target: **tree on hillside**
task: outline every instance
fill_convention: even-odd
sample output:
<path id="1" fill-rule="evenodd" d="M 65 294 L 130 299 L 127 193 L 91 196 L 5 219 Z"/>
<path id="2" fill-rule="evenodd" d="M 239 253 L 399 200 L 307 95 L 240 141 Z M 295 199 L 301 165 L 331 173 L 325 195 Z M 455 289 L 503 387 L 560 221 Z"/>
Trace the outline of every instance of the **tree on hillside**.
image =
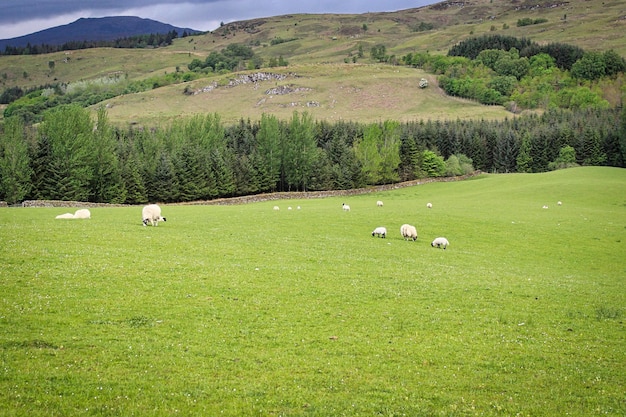
<path id="1" fill-rule="evenodd" d="M 530 136 L 529 132 L 523 132 L 520 147 L 516 160 L 516 164 L 517 172 L 523 172 L 521 173 L 531 172 L 532 157 L 530 153 L 531 151 L 531 143 Z"/>
<path id="2" fill-rule="evenodd" d="M 370 54 L 372 59 L 377 61 L 380 62 L 386 62 L 387 60 L 386 49 L 385 45 L 381 44 L 378 44 L 371 48 L 371 50 Z"/>
<path id="3" fill-rule="evenodd" d="M 93 124 L 87 111 L 75 105 L 67 105 L 54 108 L 45 113 L 40 129 L 41 138 L 49 143 L 49 165 L 38 167 L 44 171 L 38 173 L 43 183 L 42 193 L 50 199 L 65 200 L 88 201 L 91 193 L 90 185 L 93 175 L 93 159 L 94 149 L 92 138 Z"/>
<path id="4" fill-rule="evenodd" d="M 401 161 L 399 153 L 401 141 L 400 140 L 400 134 L 399 123 L 394 121 L 384 121 L 382 127 L 382 141 L 379 145 L 379 152 L 381 156 L 380 173 L 380 182 L 386 184 L 396 182 L 399 180 L 398 169 Z"/>
<path id="5" fill-rule="evenodd" d="M 133 145 L 127 138 L 123 137 L 119 145 L 119 151 L 120 173 L 122 179 L 125 192 L 125 199 L 122 203 L 133 204 L 139 204 L 148 202 L 144 179 L 141 173 L 140 164 L 141 157 L 138 154 L 136 149 Z"/>
<path id="6" fill-rule="evenodd" d="M 13 117 L 5 120 L 4 125 L 4 133 L 0 135 L 0 198 L 11 204 L 21 201 L 30 191 L 32 187 L 31 178 L 32 170 L 30 166 L 30 157 L 28 151 L 28 147 L 25 139 L 23 123 L 17 118 Z"/>
<path id="7" fill-rule="evenodd" d="M 259 129 L 256 136 L 255 158 L 258 162 L 257 168 L 260 174 L 260 182 L 259 186 L 262 191 L 275 191 L 280 179 L 280 172 L 282 159 L 281 146 L 281 134 L 280 123 L 275 115 L 262 114 Z"/>
<path id="8" fill-rule="evenodd" d="M 94 146 L 92 183 L 90 187 L 92 195 L 90 201 L 98 202 L 121 203 L 125 201 L 126 197 L 126 193 L 122 179 L 119 164 L 116 140 L 112 129 L 108 122 L 106 111 L 102 105 L 97 112 L 97 120 L 93 136 Z"/>
<path id="9" fill-rule="evenodd" d="M 382 130 L 379 124 L 373 123 L 365 127 L 361 138 L 355 142 L 354 146 L 355 154 L 361 166 L 363 176 L 368 185 L 378 184 L 380 180 L 380 166 L 382 162 L 382 158 L 379 152 L 378 144 L 382 141 Z"/>
<path id="10" fill-rule="evenodd" d="M 604 76 L 606 72 L 606 67 L 603 54 L 596 52 L 586 52 L 581 59 L 577 61 L 572 65 L 571 72 L 572 76 L 576 78 L 588 80 L 597 80 Z"/>
<path id="11" fill-rule="evenodd" d="M 284 137 L 283 144 L 284 154 L 283 163 L 284 177 L 287 183 L 288 189 L 292 189 L 306 191 L 309 187 L 309 179 L 312 174 L 312 169 L 319 155 L 317 145 L 315 138 L 315 127 L 311 115 L 305 111 L 301 116 L 295 111 L 288 126 L 288 136 Z"/>
<path id="12" fill-rule="evenodd" d="M 513 131 L 509 130 L 498 138 L 494 151 L 494 168 L 499 172 L 503 172 L 507 173 L 516 171 L 517 159 L 519 148 L 517 137 Z"/>
<path id="13" fill-rule="evenodd" d="M 423 153 L 422 162 L 422 172 L 428 177 L 439 177 L 445 175 L 446 171 L 446 165 L 442 157 L 438 155 L 434 152 L 426 149 Z"/>
<path id="14" fill-rule="evenodd" d="M 178 198 L 178 180 L 174 170 L 174 167 L 169 157 L 165 152 L 161 152 L 159 156 L 154 176 L 154 180 L 152 185 L 148 192 L 149 200 L 152 202 L 175 202 Z"/>

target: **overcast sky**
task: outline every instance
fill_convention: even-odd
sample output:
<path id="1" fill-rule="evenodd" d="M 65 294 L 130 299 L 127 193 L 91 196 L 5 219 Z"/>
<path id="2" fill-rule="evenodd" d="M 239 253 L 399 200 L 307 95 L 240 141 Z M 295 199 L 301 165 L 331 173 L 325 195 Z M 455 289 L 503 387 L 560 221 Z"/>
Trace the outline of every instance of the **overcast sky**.
<path id="1" fill-rule="evenodd" d="M 221 23 L 295 13 L 360 13 L 403 10 L 436 3 L 442 0 L 187 0 L 183 2 L 172 0 L 0 0 L 0 39 L 7 39 L 29 34 L 51 27 L 68 24 L 82 17 L 133 16 L 152 19 L 179 27 L 208 31 L 216 29 Z"/>

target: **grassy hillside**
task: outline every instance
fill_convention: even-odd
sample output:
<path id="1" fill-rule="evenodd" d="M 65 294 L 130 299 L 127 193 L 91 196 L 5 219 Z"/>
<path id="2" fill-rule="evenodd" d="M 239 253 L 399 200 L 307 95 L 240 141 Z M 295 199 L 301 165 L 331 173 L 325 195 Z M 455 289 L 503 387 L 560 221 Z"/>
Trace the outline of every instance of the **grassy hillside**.
<path id="1" fill-rule="evenodd" d="M 231 206 L 162 206 L 167 221 L 156 227 L 141 227 L 140 207 L 93 208 L 91 220 L 54 220 L 64 208 L 0 208 L 0 255 L 4 262 L 0 274 L 0 349 L 3 359 L 0 400 L 6 413 L 16 416 L 117 414 L 122 415 L 347 415 L 554 416 L 623 415 L 626 356 L 623 322 L 625 314 L 626 171 L 612 168 L 577 168 L 542 174 L 487 175 L 458 183 L 434 183 L 384 192 L 339 198 L 271 201 Z M 404 222 L 418 226 L 418 241 L 403 241 L 398 230 Z M 442 235 L 452 242 L 447 250 L 431 248 L 429 242 Z M 384 240 L 369 235 L 376 226 L 387 226 L 390 235 Z M 352 205 L 349 214 L 341 210 L 342 201 Z"/>
<path id="2" fill-rule="evenodd" d="M 475 0 L 463 2 L 443 2 L 431 6 L 388 13 L 369 13 L 357 15 L 305 14 L 267 17 L 228 24 L 211 33 L 176 40 L 172 46 L 151 50 L 96 49 L 35 56 L 0 56 L 0 89 L 15 85 L 26 87 L 56 82 L 72 82 L 97 79 L 114 74 L 123 74 L 129 81 L 186 69 L 193 58 L 204 59 L 212 51 L 219 51 L 231 43 L 249 44 L 266 63 L 272 58 L 284 57 L 290 64 L 289 70 L 304 73 L 313 90 L 309 93 L 269 100 L 259 92 L 252 94 L 242 87 L 190 99 L 181 98 L 183 86 L 160 89 L 115 100 L 114 104 L 124 111 L 113 115 L 113 120 L 121 123 L 138 122 L 156 123 L 181 114 L 211 111 L 223 113 L 226 120 L 259 116 L 261 112 L 276 110 L 280 116 L 292 112 L 283 105 L 301 109 L 304 101 L 318 101 L 320 109 L 308 108 L 316 117 L 328 119 L 345 117 L 365 121 L 392 116 L 397 119 L 455 117 L 504 117 L 504 111 L 475 106 L 433 94 L 428 98 L 429 104 L 423 110 L 423 102 L 407 103 L 406 96 L 422 94 L 413 87 L 424 74 L 388 66 L 377 66 L 369 71 L 353 70 L 343 65 L 345 61 L 351 62 L 361 47 L 366 55 L 356 60 L 358 64 L 371 66 L 370 49 L 377 44 L 386 45 L 387 53 L 399 57 L 407 53 L 428 51 L 434 54 L 445 54 L 451 46 L 472 35 L 497 34 L 525 37 L 540 43 L 557 42 L 570 43 L 591 50 L 614 50 L 626 57 L 626 1 L 575 0 L 567 2 L 541 1 L 525 1 L 506 2 L 487 0 Z M 354 73 L 367 74 L 371 76 L 366 93 L 373 101 L 356 94 L 351 97 L 361 99 L 356 113 L 350 100 L 343 100 L 341 88 L 365 81 Z M 518 28 L 517 21 L 523 18 L 545 18 L 547 22 Z M 193 88 L 217 81 L 212 77 L 193 84 Z M 381 77 L 393 83 L 376 82 Z M 272 44 L 278 38 L 286 42 Z"/>
<path id="3" fill-rule="evenodd" d="M 465 119 L 472 118 L 496 119 L 511 115 L 500 106 L 482 106 L 471 101 L 447 97 L 437 87 L 433 76 L 414 69 L 381 65 L 328 64 L 324 65 L 297 65 L 282 69 L 266 71 L 270 74 L 286 74 L 285 80 L 270 80 L 253 83 L 244 83 L 231 87 L 225 85 L 230 80 L 237 80 L 240 74 L 231 74 L 198 80 L 184 85 L 174 85 L 147 92 L 107 100 L 108 112 L 111 122 L 119 124 L 127 122 L 151 125 L 180 116 L 186 116 L 198 113 L 219 113 L 226 125 L 242 119 L 259 120 L 262 113 L 271 113 L 282 119 L 290 119 L 294 111 L 310 113 L 316 120 L 356 120 L 364 122 L 372 122 L 391 119 L 402 121 L 455 118 Z M 420 90 L 418 83 L 421 76 L 429 79 L 433 87 Z M 190 95 L 182 94 L 185 88 L 191 89 L 196 94 Z M 215 82 L 219 86 L 209 91 L 202 91 L 206 87 L 212 87 Z"/>

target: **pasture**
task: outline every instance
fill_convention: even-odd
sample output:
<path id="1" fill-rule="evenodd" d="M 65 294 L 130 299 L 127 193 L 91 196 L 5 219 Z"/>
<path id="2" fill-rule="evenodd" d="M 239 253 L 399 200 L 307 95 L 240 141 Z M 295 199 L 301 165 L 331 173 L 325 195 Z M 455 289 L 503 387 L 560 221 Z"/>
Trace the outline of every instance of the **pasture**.
<path id="1" fill-rule="evenodd" d="M 91 208 L 91 220 L 54 220 L 65 208 L 0 208 L 0 355 L 0 414 L 15 416 L 149 415 L 300 416 L 484 416 L 625 415 L 626 374 L 626 170 L 588 167 L 537 174 L 485 175 L 463 182 L 435 183 L 347 197 L 270 201 L 231 206 L 161 205 L 167 221 L 155 227 L 142 227 L 140 207 Z M 403 222 L 417 226 L 418 241 L 404 241 L 398 231 Z M 430 242 L 440 235 L 451 241 L 447 250 L 432 248 Z M 387 239 L 370 236 L 376 226 L 388 227 Z M 351 206 L 351 212 L 341 210 L 343 201 Z"/>

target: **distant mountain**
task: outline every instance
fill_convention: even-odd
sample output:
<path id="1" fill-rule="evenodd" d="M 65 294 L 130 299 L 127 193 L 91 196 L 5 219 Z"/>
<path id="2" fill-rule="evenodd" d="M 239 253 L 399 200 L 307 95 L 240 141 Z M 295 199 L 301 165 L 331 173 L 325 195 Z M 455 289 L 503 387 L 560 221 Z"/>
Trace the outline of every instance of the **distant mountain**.
<path id="1" fill-rule="evenodd" d="M 115 17 L 91 18 L 81 18 L 69 24 L 50 28 L 20 37 L 0 40 L 0 51 L 4 51 L 6 46 L 23 47 L 30 43 L 32 45 L 60 45 L 73 41 L 90 41 L 115 40 L 120 38 L 150 34 L 164 34 L 175 30 L 180 37 L 185 31 L 189 34 L 202 32 L 188 28 L 181 28 L 149 19 L 129 16 L 113 16 Z"/>

